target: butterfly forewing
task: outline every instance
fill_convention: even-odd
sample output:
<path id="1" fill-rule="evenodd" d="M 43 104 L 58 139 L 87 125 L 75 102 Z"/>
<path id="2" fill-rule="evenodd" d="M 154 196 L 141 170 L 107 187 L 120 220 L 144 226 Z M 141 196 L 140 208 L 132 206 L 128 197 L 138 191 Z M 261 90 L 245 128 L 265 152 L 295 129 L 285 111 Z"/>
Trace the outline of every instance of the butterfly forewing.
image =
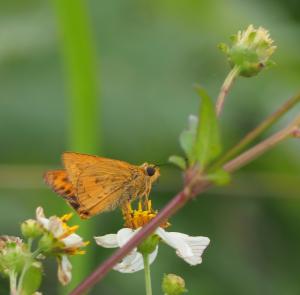
<path id="1" fill-rule="evenodd" d="M 80 205 L 79 212 L 81 212 L 82 217 L 90 217 L 93 215 L 106 211 L 112 210 L 125 200 L 135 197 L 137 194 L 133 181 L 144 177 L 141 168 L 122 161 L 74 153 L 65 153 L 63 156 L 65 167 L 74 187 L 78 201 Z"/>

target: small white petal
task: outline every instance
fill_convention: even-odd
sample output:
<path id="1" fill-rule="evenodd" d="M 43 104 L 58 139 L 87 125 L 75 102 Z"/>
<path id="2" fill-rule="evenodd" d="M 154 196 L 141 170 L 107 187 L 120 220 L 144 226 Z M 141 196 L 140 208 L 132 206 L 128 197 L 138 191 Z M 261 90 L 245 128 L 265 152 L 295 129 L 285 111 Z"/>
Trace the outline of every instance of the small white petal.
<path id="1" fill-rule="evenodd" d="M 156 232 L 162 239 L 165 242 L 170 246 L 176 249 L 176 254 L 184 260 L 191 265 L 196 265 L 201 263 L 202 259 L 201 257 L 205 249 L 209 244 L 210 240 L 206 237 L 196 236 L 198 237 L 192 237 L 185 234 L 174 232 L 167 232 L 161 228 L 157 228 Z"/>
<path id="2" fill-rule="evenodd" d="M 72 272 L 72 266 L 66 255 L 64 255 L 59 258 L 58 269 L 58 278 L 60 282 L 64 285 L 68 284 L 71 280 L 72 276 L 71 270 Z"/>
<path id="3" fill-rule="evenodd" d="M 42 207 L 37 207 L 36 212 L 36 217 L 37 219 L 41 218 L 45 218 L 44 211 Z"/>
<path id="4" fill-rule="evenodd" d="M 45 217 L 43 208 L 42 207 L 38 207 L 36 210 L 36 218 L 39 223 L 47 230 L 49 230 L 49 219 Z"/>
<path id="5" fill-rule="evenodd" d="M 61 240 L 65 245 L 68 248 L 78 248 L 84 246 L 84 243 L 82 239 L 79 235 L 72 233 L 74 234 L 71 234 L 65 238 L 61 239 Z"/>
<path id="6" fill-rule="evenodd" d="M 115 248 L 119 246 L 118 243 L 117 238 L 117 234 L 109 234 L 102 236 L 94 237 L 95 240 L 98 245 L 103 247 L 106 248 Z"/>
<path id="7" fill-rule="evenodd" d="M 138 230 L 134 230 L 129 228 L 123 228 L 119 230 L 117 234 L 117 238 L 118 246 L 121 247 L 125 245 L 135 234 Z"/>
<path id="8" fill-rule="evenodd" d="M 60 218 L 59 218 L 55 216 L 51 216 L 49 220 L 49 230 L 54 236 L 54 237 L 58 238 L 64 234 L 65 230 L 63 226 L 63 223 Z"/>
<path id="9" fill-rule="evenodd" d="M 122 262 L 118 263 L 113 269 L 122 273 L 131 273 L 139 271 L 143 269 L 144 267 L 143 259 L 142 254 L 136 251 L 133 251 L 122 260 Z M 156 247 L 156 248 L 150 255 L 149 259 L 149 263 L 152 264 L 156 257 L 158 252 L 158 247 Z"/>

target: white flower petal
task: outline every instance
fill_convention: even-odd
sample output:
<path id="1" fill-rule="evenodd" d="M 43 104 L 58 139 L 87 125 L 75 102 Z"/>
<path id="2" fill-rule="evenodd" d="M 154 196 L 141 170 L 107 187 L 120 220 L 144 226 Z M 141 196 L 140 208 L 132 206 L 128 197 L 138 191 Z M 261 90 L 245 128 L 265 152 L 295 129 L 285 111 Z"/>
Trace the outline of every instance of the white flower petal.
<path id="1" fill-rule="evenodd" d="M 121 247 L 125 245 L 135 234 L 138 230 L 134 230 L 129 228 L 123 228 L 119 230 L 117 234 L 117 238 L 118 246 Z"/>
<path id="2" fill-rule="evenodd" d="M 136 251 L 135 251 L 133 252 L 132 252 L 124 258 L 123 258 L 122 262 L 118 263 L 113 269 L 122 273 L 131 273 L 139 271 L 143 269 L 144 267 L 143 259 L 142 254 Z M 156 247 L 156 248 L 150 255 L 149 259 L 149 263 L 152 264 L 156 257 L 158 252 L 158 247 Z"/>
<path id="3" fill-rule="evenodd" d="M 59 218 L 55 216 L 51 216 L 49 220 L 49 230 L 54 236 L 54 237 L 58 238 L 62 236 L 64 234 L 65 230 L 63 226 L 63 223 L 60 218 Z"/>
<path id="4" fill-rule="evenodd" d="M 119 246 L 117 239 L 117 234 L 109 234 L 102 236 L 94 237 L 95 240 L 98 245 L 103 247 L 106 248 L 115 248 Z"/>
<path id="5" fill-rule="evenodd" d="M 71 234 L 65 238 L 61 239 L 61 240 L 65 245 L 68 248 L 78 248 L 84 246 L 84 243 L 81 237 L 78 235 L 74 233 L 72 234 Z"/>
<path id="6" fill-rule="evenodd" d="M 163 240 L 165 242 L 170 246 L 176 249 L 176 254 L 187 262 L 191 265 L 196 265 L 201 263 L 202 259 L 201 257 L 205 249 L 209 244 L 210 240 L 206 237 L 202 237 L 200 236 L 196 237 L 192 237 L 185 234 L 174 232 L 167 232 L 161 228 L 157 228 L 156 232 Z"/>
<path id="7" fill-rule="evenodd" d="M 49 230 L 49 219 L 45 217 L 43 208 L 42 207 L 38 207 L 36 210 L 36 218 L 39 223 L 47 230 Z"/>
<path id="8" fill-rule="evenodd" d="M 58 278 L 60 282 L 64 285 L 68 284 L 71 280 L 72 276 L 71 270 L 72 272 L 72 266 L 66 255 L 62 255 L 59 259 L 58 268 Z"/>

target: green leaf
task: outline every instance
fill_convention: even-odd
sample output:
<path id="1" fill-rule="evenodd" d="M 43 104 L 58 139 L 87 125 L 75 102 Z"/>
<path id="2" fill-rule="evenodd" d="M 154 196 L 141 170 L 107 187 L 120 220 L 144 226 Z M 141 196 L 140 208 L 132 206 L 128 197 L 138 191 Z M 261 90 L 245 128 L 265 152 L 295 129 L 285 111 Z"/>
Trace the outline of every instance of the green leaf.
<path id="1" fill-rule="evenodd" d="M 230 174 L 226 171 L 224 169 L 220 168 L 221 169 L 217 170 L 211 174 L 209 174 L 205 176 L 206 179 L 211 181 L 218 185 L 225 185 L 229 183 L 231 179 L 231 178 Z"/>
<path id="2" fill-rule="evenodd" d="M 25 274 L 23 281 L 22 287 L 22 291 L 21 295 L 31 295 L 36 291 L 37 291 L 40 286 L 42 278 L 42 268 L 40 263 L 38 262 L 34 262 L 29 268 Z"/>
<path id="3" fill-rule="evenodd" d="M 208 164 L 220 154 L 221 150 L 219 130 L 217 117 L 215 111 L 215 107 L 211 99 L 203 88 L 197 87 L 197 91 L 201 99 L 201 106 L 199 112 L 199 122 L 197 130 L 196 139 L 194 147 L 193 157 L 193 162 L 198 162 L 202 170 L 204 170 Z"/>
<path id="4" fill-rule="evenodd" d="M 184 158 L 176 155 L 173 155 L 169 157 L 168 161 L 177 166 L 183 170 L 185 170 L 187 168 L 186 161 Z"/>
<path id="5" fill-rule="evenodd" d="M 179 139 L 181 147 L 185 153 L 189 163 L 191 163 L 191 161 L 193 157 L 194 146 L 196 135 L 198 122 L 198 118 L 196 116 L 192 115 L 191 115 L 189 117 L 189 124 L 188 128 L 181 133 Z"/>

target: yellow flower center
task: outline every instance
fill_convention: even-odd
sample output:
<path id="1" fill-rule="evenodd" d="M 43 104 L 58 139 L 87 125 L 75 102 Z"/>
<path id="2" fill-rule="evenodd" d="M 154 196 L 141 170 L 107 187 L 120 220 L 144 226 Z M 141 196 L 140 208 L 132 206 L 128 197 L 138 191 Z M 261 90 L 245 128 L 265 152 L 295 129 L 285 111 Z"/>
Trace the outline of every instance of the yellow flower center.
<path id="1" fill-rule="evenodd" d="M 146 200 L 143 205 L 141 199 L 138 204 L 138 209 L 134 210 L 131 206 L 130 202 L 126 203 L 125 205 L 122 209 L 123 216 L 125 223 L 124 222 L 124 227 L 135 229 L 142 227 L 146 224 L 148 223 L 157 215 L 158 211 L 154 211 L 152 208 L 152 204 L 151 200 Z M 168 222 L 164 222 L 161 226 L 161 227 L 165 228 L 169 226 L 170 225 Z"/>

